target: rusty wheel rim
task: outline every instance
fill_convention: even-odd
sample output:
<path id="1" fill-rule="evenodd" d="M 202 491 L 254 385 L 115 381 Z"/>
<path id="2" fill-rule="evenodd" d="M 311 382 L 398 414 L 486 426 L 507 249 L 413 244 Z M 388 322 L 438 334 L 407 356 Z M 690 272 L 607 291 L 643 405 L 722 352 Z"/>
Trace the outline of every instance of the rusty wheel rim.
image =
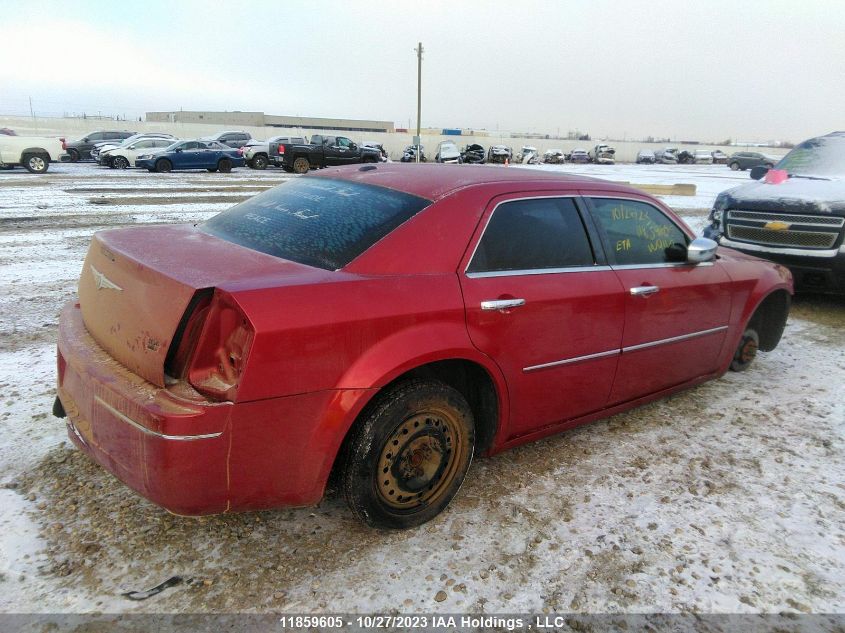
<path id="1" fill-rule="evenodd" d="M 744 342 L 740 349 L 739 358 L 742 363 L 750 363 L 756 356 L 758 349 L 758 344 L 752 337 L 748 337 Z"/>
<path id="2" fill-rule="evenodd" d="M 459 469 L 460 458 L 465 440 L 461 424 L 452 413 L 441 410 L 432 410 L 413 415 L 398 425 L 388 438 L 381 450 L 378 461 L 376 488 L 380 499 L 387 505 L 397 510 L 416 511 L 437 501 L 450 487 Z"/>

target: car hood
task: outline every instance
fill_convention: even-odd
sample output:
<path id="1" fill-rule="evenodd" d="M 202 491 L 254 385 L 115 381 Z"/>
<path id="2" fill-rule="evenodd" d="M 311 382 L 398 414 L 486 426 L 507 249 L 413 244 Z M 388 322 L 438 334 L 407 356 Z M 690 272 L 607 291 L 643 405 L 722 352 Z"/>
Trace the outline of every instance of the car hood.
<path id="1" fill-rule="evenodd" d="M 845 217 L 845 180 L 815 180 L 793 177 L 779 184 L 772 184 L 765 182 L 753 182 L 724 192 L 726 208 L 739 208 L 751 210 L 781 210 L 799 213 L 826 214 Z"/>

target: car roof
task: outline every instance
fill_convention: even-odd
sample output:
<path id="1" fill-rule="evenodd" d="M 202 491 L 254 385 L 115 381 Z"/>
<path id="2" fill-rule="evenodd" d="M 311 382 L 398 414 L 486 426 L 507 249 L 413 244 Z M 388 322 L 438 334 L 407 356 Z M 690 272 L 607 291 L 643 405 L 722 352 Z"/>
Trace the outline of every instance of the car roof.
<path id="1" fill-rule="evenodd" d="M 473 165 L 458 166 L 435 164 L 382 163 L 378 165 L 354 165 L 324 169 L 306 178 L 334 178 L 381 186 L 415 195 L 435 201 L 461 189 L 482 185 L 501 185 L 528 186 L 555 182 L 567 189 L 577 189 L 579 184 L 590 186 L 600 183 L 603 187 L 626 191 L 629 189 L 607 181 L 585 176 L 558 172 L 514 167 Z"/>

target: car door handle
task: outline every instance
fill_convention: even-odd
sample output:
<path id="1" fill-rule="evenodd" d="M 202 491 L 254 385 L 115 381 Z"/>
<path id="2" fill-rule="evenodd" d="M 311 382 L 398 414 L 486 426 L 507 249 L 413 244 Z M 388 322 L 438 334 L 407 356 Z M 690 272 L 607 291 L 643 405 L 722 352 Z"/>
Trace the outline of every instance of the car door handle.
<path id="1" fill-rule="evenodd" d="M 502 310 L 518 307 L 525 305 L 525 300 L 520 298 L 514 298 L 516 299 L 490 300 L 482 301 L 480 305 L 483 311 Z"/>
<path id="2" fill-rule="evenodd" d="M 645 285 L 644 286 L 634 287 L 630 289 L 631 295 L 636 296 L 649 296 L 658 292 L 661 289 L 657 286 Z"/>

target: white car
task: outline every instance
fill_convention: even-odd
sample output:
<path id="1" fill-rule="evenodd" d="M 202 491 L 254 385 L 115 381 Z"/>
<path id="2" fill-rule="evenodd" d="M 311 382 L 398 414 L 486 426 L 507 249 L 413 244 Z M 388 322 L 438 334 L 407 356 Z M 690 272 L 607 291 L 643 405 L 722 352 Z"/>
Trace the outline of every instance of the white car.
<path id="1" fill-rule="evenodd" d="M 100 153 L 100 164 L 107 165 L 112 168 L 123 169 L 130 167 L 135 167 L 135 160 L 141 154 L 162 149 L 171 145 L 179 140 L 174 138 L 148 137 L 144 138 L 142 137 L 131 142 L 114 148 L 106 150 Z"/>
<path id="2" fill-rule="evenodd" d="M 10 135 L 5 133 L 0 136 L 0 169 L 11 169 L 18 165 L 22 166 L 32 173 L 40 174 L 47 171 L 51 162 L 70 162 L 70 156 L 65 151 L 64 139 L 56 137 L 42 137 Z"/>
<path id="3" fill-rule="evenodd" d="M 714 158 L 711 151 L 707 150 L 695 150 L 693 153 L 693 164 L 713 164 Z"/>
<path id="4" fill-rule="evenodd" d="M 532 146 L 523 146 L 517 155 L 516 160 L 517 163 L 530 164 L 536 164 L 540 162 L 540 156 L 536 147 Z"/>
<path id="5" fill-rule="evenodd" d="M 140 139 L 155 138 L 169 139 L 171 143 L 178 140 L 175 136 L 165 133 L 156 133 L 139 133 L 131 136 L 123 140 L 106 141 L 95 144 L 91 151 L 91 156 L 98 164 L 106 166 L 111 166 L 110 161 L 106 152 L 120 147 L 127 147 Z"/>
<path id="6" fill-rule="evenodd" d="M 439 143 L 435 157 L 435 162 L 442 163 L 458 164 L 462 163 L 461 153 L 456 144 L 452 141 L 443 141 Z"/>

